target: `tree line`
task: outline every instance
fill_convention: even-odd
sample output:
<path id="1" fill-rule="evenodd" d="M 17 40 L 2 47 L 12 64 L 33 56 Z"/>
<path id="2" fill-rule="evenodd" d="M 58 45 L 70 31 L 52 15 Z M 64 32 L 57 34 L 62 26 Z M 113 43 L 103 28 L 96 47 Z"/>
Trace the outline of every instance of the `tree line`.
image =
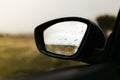
<path id="1" fill-rule="evenodd" d="M 112 30 L 114 26 L 116 18 L 114 15 L 101 15 L 97 17 L 96 20 L 98 24 L 102 29 L 105 34 L 106 37 L 108 37 L 108 36 Z"/>

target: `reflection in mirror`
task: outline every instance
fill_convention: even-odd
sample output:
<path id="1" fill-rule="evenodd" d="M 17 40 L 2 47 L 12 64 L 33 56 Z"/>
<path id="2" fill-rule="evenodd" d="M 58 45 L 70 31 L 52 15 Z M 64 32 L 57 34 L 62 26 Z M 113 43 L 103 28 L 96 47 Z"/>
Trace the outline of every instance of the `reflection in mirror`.
<path id="1" fill-rule="evenodd" d="M 87 29 L 87 24 L 83 23 L 84 22 L 72 21 L 65 21 L 67 22 L 63 22 L 57 23 L 51 26 L 44 31 L 44 40 L 46 48 L 47 51 L 57 54 L 63 55 L 70 56 L 74 55 L 77 51 L 81 43 Z"/>

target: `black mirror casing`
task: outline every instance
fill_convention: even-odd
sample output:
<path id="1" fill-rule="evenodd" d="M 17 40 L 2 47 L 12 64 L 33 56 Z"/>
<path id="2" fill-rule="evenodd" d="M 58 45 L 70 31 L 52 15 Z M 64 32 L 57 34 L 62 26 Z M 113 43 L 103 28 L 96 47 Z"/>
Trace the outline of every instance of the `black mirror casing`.
<path id="1" fill-rule="evenodd" d="M 97 25 L 86 19 L 81 18 L 77 17 L 64 17 L 66 18 L 61 18 L 52 20 L 42 24 L 36 27 L 35 30 L 34 35 L 35 33 L 35 40 L 37 47 L 41 53 L 42 53 L 49 56 L 63 59 L 74 60 L 89 62 L 92 62 L 92 58 L 94 58 L 98 55 L 99 57 L 99 54 L 94 52 L 96 52 L 96 50 L 100 50 L 104 48 L 105 43 L 105 39 L 104 35 L 102 31 Z M 66 21 L 75 21 L 82 22 L 88 25 L 88 27 L 82 41 L 81 45 L 79 47 L 77 52 L 75 52 L 77 53 L 71 56 L 66 56 L 52 53 L 48 51 L 47 51 L 45 46 L 43 34 L 44 30 L 53 25 L 57 23 L 64 22 Z"/>

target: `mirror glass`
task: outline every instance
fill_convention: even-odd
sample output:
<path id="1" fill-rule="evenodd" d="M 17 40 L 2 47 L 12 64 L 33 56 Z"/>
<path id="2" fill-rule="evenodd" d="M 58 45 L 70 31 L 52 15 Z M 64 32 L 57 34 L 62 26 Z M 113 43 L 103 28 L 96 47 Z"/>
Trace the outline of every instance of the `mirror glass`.
<path id="1" fill-rule="evenodd" d="M 46 50 L 55 54 L 70 56 L 74 55 L 77 51 L 81 43 L 87 29 L 87 24 L 82 22 L 74 21 L 67 21 L 63 22 L 57 23 L 47 28 L 44 32 L 44 40 L 46 48 Z"/>

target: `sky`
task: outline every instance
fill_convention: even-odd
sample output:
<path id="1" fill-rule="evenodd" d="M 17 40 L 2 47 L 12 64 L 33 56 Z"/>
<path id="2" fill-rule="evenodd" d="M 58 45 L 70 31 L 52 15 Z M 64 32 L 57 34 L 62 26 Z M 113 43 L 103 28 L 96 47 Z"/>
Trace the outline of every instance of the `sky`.
<path id="1" fill-rule="evenodd" d="M 14 34 L 17 33 L 33 33 L 36 26 L 40 25 L 42 23 L 52 19 L 63 17 L 67 17 L 72 16 L 81 17 L 95 21 L 95 18 L 100 15 L 107 14 L 111 14 L 116 16 L 120 8 L 120 0 L 0 0 L 0 33 L 10 33 Z"/>

